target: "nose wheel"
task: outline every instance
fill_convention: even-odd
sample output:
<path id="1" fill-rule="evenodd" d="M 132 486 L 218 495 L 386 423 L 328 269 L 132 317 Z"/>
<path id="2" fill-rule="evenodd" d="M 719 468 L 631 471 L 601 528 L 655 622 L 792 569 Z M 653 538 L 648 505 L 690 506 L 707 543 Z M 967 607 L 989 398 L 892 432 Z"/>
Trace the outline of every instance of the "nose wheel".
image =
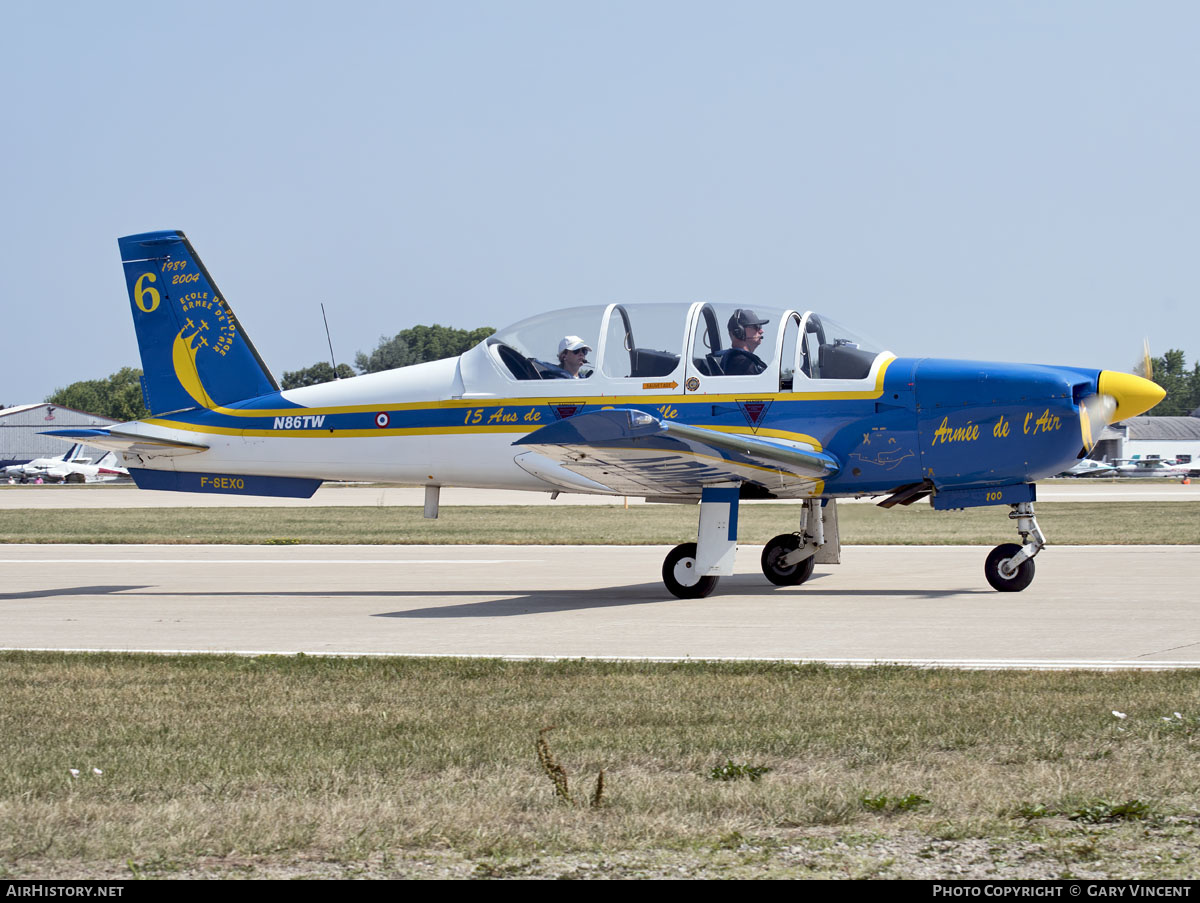
<path id="1" fill-rule="evenodd" d="M 1034 578 L 1035 572 L 1034 560 L 1027 558 L 1013 566 L 1012 562 L 1021 553 L 1023 546 L 1013 543 L 998 545 L 988 554 L 985 564 L 985 576 L 991 586 L 999 592 L 1019 592 L 1028 587 Z"/>
<path id="2" fill-rule="evenodd" d="M 1045 539 L 1037 524 L 1032 501 L 1011 505 L 1010 519 L 1017 520 L 1017 528 L 1023 544 L 1008 543 L 999 545 L 990 552 L 985 562 L 985 577 L 993 588 L 1001 592 L 1020 592 L 1032 583 L 1035 573 L 1034 557 L 1045 547 Z"/>

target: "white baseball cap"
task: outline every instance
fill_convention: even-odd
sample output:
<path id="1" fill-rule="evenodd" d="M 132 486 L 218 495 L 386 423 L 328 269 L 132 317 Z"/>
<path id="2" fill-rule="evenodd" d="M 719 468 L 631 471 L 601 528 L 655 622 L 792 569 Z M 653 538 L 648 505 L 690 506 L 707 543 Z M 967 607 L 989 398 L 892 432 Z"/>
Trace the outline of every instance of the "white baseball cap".
<path id="1" fill-rule="evenodd" d="M 563 338 L 559 344 L 558 351 L 559 355 L 568 350 L 573 351 L 583 349 L 589 351 L 591 350 L 590 346 L 580 337 L 570 335 Z"/>

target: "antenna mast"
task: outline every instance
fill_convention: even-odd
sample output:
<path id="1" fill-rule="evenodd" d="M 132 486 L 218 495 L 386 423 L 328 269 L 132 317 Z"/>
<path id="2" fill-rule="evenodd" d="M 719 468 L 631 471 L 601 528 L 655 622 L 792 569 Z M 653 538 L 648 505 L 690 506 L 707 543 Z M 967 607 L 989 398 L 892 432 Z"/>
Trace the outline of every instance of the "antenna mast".
<path id="1" fill-rule="evenodd" d="M 327 319 L 323 302 L 321 304 L 322 315 L 327 336 L 327 341 L 329 345 L 331 364 L 333 368 L 336 379 L 340 378 L 337 374 L 337 367 L 334 355 Z"/>

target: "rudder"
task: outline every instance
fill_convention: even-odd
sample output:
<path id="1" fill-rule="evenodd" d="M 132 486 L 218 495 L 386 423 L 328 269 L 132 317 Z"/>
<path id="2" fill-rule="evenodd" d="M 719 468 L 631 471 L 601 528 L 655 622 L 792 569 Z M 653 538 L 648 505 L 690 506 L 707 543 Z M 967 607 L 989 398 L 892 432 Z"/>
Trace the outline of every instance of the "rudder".
<path id="1" fill-rule="evenodd" d="M 146 407 L 156 414 L 197 407 L 215 408 L 280 390 L 184 234 L 179 231 L 160 231 L 122 237 L 119 244 L 143 367 L 143 393 Z"/>

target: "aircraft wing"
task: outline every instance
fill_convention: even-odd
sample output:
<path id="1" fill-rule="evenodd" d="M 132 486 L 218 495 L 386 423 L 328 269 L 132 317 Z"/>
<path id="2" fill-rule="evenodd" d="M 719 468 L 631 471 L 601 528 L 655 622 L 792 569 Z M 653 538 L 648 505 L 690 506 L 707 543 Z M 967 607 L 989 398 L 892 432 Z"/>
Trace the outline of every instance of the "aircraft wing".
<path id="1" fill-rule="evenodd" d="M 42 434 L 69 439 L 75 439 L 84 444 L 130 455 L 161 456 L 172 456 L 192 454 L 207 450 L 209 446 L 157 438 L 109 429 L 82 428 L 46 431 Z"/>
<path id="2" fill-rule="evenodd" d="M 705 486 L 749 482 L 778 497 L 811 496 L 817 483 L 837 473 L 841 466 L 835 457 L 808 447 L 666 421 L 635 409 L 610 409 L 577 415 L 541 428 L 513 443 L 534 451 L 597 488 L 624 495 L 698 497 Z M 556 480 L 552 468 L 537 469 L 536 464 L 517 459 L 519 464 L 542 478 L 578 492 L 585 481 Z"/>

